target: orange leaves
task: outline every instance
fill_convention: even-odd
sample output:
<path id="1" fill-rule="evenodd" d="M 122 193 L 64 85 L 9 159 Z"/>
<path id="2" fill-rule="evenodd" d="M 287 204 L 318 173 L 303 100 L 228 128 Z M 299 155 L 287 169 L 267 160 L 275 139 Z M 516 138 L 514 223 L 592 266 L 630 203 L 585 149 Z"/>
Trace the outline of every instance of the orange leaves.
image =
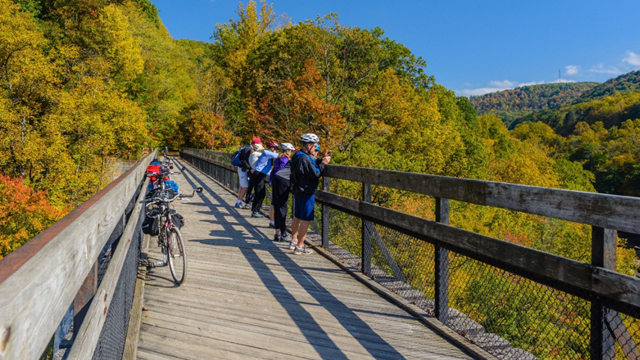
<path id="1" fill-rule="evenodd" d="M 30 187 L 24 185 L 22 178 L 14 178 L 0 175 L 0 259 L 23 244 L 55 222 L 63 216 L 63 212 L 50 205 L 44 192 L 33 191 Z"/>
<path id="2" fill-rule="evenodd" d="M 233 134 L 229 131 L 225 129 L 225 122 L 222 116 L 211 111 L 194 111 L 191 118 L 192 123 L 191 134 L 191 142 L 200 148 L 205 148 L 220 149 L 228 147 L 232 142 L 233 138 Z"/>
<path id="3" fill-rule="evenodd" d="M 259 101 L 258 108 L 259 112 L 254 115 L 259 127 L 265 131 L 265 135 L 270 135 L 290 141 L 302 133 L 311 131 L 317 133 L 323 138 L 322 142 L 332 147 L 336 139 L 340 139 L 346 127 L 345 119 L 340 114 L 343 105 L 328 102 L 326 95 L 326 83 L 316 68 L 314 60 L 309 59 L 305 62 L 299 75 L 292 79 L 286 79 L 273 87 L 271 91 Z"/>

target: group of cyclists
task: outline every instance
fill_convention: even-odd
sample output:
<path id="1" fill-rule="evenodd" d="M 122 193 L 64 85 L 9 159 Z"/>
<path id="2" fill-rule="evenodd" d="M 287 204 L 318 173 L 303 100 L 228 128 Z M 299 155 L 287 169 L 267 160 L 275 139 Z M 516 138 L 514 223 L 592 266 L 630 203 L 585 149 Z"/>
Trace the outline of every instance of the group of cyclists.
<path id="1" fill-rule="evenodd" d="M 261 210 L 266 193 L 266 184 L 270 183 L 273 193 L 269 216 L 271 220 L 270 226 L 275 228 L 274 241 L 289 242 L 289 248 L 296 255 L 313 254 L 312 250 L 305 247 L 304 244 L 309 225 L 314 218 L 315 196 L 325 165 L 329 164 L 331 160 L 331 151 L 327 151 L 321 156 L 318 135 L 311 133 L 306 133 L 300 138 L 301 146 L 297 151 L 291 143 L 284 143 L 280 144 L 274 141 L 269 141 L 266 145 L 266 149 L 259 138 L 253 138 L 250 144 L 241 149 L 238 155 L 240 165 L 237 169 L 239 177 L 239 191 L 235 207 L 241 209 L 251 209 L 251 217 L 256 218 L 263 218 L 267 216 Z M 290 192 L 293 196 L 294 210 L 292 222 L 292 236 L 288 235 L 286 231 L 286 218 Z"/>
<path id="2" fill-rule="evenodd" d="M 238 170 L 240 188 L 236 208 L 251 209 L 251 216 L 255 218 L 263 218 L 267 216 L 261 211 L 266 192 L 266 183 L 270 184 L 273 190 L 272 203 L 269 215 L 271 219 L 270 226 L 275 228 L 274 241 L 289 242 L 289 248 L 296 255 L 312 254 L 314 251 L 305 247 L 305 239 L 310 223 L 314 220 L 315 194 L 325 167 L 331 160 L 331 150 L 320 156 L 319 137 L 311 132 L 300 137 L 301 145 L 298 151 L 291 143 L 268 142 L 265 149 L 260 139 L 256 137 L 251 143 L 240 150 L 238 156 L 239 163 Z M 169 265 L 172 276 L 178 285 L 184 281 L 187 267 L 184 243 L 179 229 L 184 223 L 184 219 L 171 206 L 171 202 L 179 198 L 192 197 L 196 192 L 201 192 L 203 188 L 197 188 L 192 195 L 179 195 L 177 184 L 169 179 L 169 175 L 180 173 L 171 171 L 172 165 L 165 147 L 163 162 L 156 159 L 147 167 L 147 176 L 150 180 L 148 195 L 145 201 L 147 214 L 143 223 L 143 232 L 153 236 L 158 236 L 158 243 L 162 250 L 163 258 L 161 263 Z M 292 235 L 287 234 L 286 216 L 288 209 L 289 194 L 293 194 L 294 210 L 291 227 Z"/>

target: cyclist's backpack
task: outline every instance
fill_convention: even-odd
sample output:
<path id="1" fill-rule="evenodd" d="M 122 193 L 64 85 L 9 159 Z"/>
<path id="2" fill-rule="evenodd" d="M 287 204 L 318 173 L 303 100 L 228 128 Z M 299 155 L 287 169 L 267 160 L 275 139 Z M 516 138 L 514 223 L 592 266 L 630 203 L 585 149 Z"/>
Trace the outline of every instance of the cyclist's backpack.
<path id="1" fill-rule="evenodd" d="M 241 166 L 242 164 L 240 157 L 242 150 L 246 147 L 242 147 L 234 153 L 232 157 L 231 164 L 235 166 Z"/>

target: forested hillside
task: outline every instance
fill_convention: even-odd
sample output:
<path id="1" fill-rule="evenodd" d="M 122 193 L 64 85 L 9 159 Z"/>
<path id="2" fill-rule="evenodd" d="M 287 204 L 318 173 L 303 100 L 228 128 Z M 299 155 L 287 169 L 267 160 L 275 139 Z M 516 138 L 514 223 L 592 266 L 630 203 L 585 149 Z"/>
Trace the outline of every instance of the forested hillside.
<path id="1" fill-rule="evenodd" d="M 515 89 L 496 92 L 470 98 L 471 103 L 479 114 L 494 112 L 502 118 L 508 127 L 515 119 L 520 118 L 534 111 L 557 108 L 561 106 L 571 104 L 585 93 L 590 91 L 600 84 L 593 82 L 580 82 L 578 83 L 560 83 L 535 85 L 519 87 Z"/>
<path id="2" fill-rule="evenodd" d="M 536 139 L 538 146 L 545 149 L 548 155 L 556 159 L 565 159 L 580 163 L 590 173 L 594 174 L 594 187 L 599 192 L 623 195 L 640 196 L 640 151 L 638 151 L 640 118 L 640 71 L 634 71 L 593 87 L 571 103 L 541 110 L 522 113 L 509 111 L 512 107 L 500 108 L 498 102 L 491 102 L 495 106 L 492 113 L 514 129 L 511 133 L 521 139 Z"/>
<path id="3" fill-rule="evenodd" d="M 575 102 L 584 102 L 602 98 L 608 96 L 612 96 L 618 93 L 636 91 L 640 90 L 640 70 L 639 70 L 624 74 L 598 85 L 583 93 Z"/>

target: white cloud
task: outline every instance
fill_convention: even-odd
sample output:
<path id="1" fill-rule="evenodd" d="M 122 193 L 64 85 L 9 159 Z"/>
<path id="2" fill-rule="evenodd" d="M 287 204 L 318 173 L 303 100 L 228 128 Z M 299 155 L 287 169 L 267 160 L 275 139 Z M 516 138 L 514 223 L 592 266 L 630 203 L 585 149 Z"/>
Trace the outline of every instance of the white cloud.
<path id="1" fill-rule="evenodd" d="M 546 82 L 544 81 L 531 81 L 533 82 L 519 83 L 516 87 L 530 86 L 533 85 L 543 84 Z"/>
<path id="2" fill-rule="evenodd" d="M 455 91 L 457 95 L 462 96 L 476 96 L 483 95 L 489 93 L 512 89 L 518 87 L 534 85 L 540 84 L 544 84 L 546 81 L 535 81 L 523 83 L 520 83 L 508 80 L 504 80 L 500 81 L 495 80 L 489 82 L 490 87 L 486 87 L 466 89 L 460 90 Z"/>
<path id="3" fill-rule="evenodd" d="M 486 87 L 488 88 L 465 89 L 458 91 L 456 91 L 457 95 L 462 96 L 477 96 L 499 91 L 506 90 L 505 88 L 490 88 Z"/>
<path id="4" fill-rule="evenodd" d="M 571 76 L 576 75 L 579 73 L 579 66 L 573 65 L 569 65 L 565 67 L 566 69 L 566 74 Z"/>
<path id="5" fill-rule="evenodd" d="M 637 54 L 631 51 L 627 51 L 627 55 L 622 61 L 627 63 L 635 67 L 640 67 L 640 55 Z"/>
<path id="6" fill-rule="evenodd" d="M 589 72 L 603 74 L 611 74 L 615 75 L 623 73 L 618 68 L 614 66 L 611 66 L 605 67 L 602 63 L 592 67 L 589 71 Z"/>
<path id="7" fill-rule="evenodd" d="M 556 80 L 555 80 L 549 83 L 573 83 L 577 81 L 575 81 L 570 79 L 566 79 L 560 78 Z"/>
<path id="8" fill-rule="evenodd" d="M 489 83 L 492 86 L 498 88 L 510 88 L 516 86 L 517 83 L 512 81 L 507 80 L 499 81 L 494 80 Z"/>

